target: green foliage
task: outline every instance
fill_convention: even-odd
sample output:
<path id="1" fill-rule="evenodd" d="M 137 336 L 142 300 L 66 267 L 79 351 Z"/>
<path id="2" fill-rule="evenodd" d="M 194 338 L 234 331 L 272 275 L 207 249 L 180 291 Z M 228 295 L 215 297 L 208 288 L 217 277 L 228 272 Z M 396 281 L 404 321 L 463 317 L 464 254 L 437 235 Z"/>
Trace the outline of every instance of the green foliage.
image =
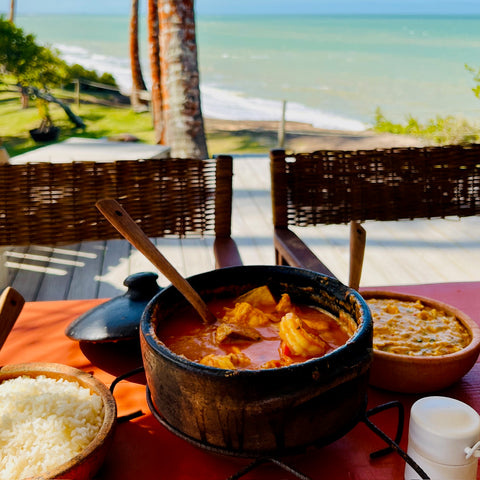
<path id="1" fill-rule="evenodd" d="M 58 53 L 51 50 L 43 46 L 38 57 L 38 62 L 29 85 L 36 86 L 48 90 L 55 86 L 59 86 L 63 84 L 67 77 L 67 72 L 68 68 L 66 63 L 59 57 Z"/>
<path id="2" fill-rule="evenodd" d="M 51 124 L 52 123 L 52 119 L 51 117 L 49 108 L 48 103 L 45 99 L 37 98 L 36 101 L 37 108 L 42 119 L 46 120 L 47 121 Z"/>
<path id="3" fill-rule="evenodd" d="M 118 86 L 114 77 L 109 73 L 104 73 L 100 76 L 95 70 L 89 70 L 78 64 L 68 66 L 68 75 L 69 83 L 76 79 L 80 79 L 112 86 L 116 87 Z M 87 86 L 83 86 L 82 89 L 84 90 L 88 90 Z"/>
<path id="4" fill-rule="evenodd" d="M 26 74 L 30 68 L 29 63 L 38 55 L 40 48 L 35 42 L 35 37 L 32 35 L 25 35 L 22 29 L 16 27 L 12 22 L 8 21 L 2 16 L 0 16 L 0 64 L 5 72 L 9 72 L 18 77 Z"/>
<path id="5" fill-rule="evenodd" d="M 58 52 L 37 44 L 34 35 L 26 34 L 22 29 L 17 27 L 11 22 L 0 16 L 0 66 L 5 74 L 11 74 L 19 84 L 25 86 L 34 86 L 39 88 L 50 89 L 56 86 L 69 83 L 78 78 L 117 87 L 117 83 L 112 75 L 108 73 L 99 74 L 93 70 L 89 70 L 78 64 L 68 65 L 60 58 Z"/>
<path id="6" fill-rule="evenodd" d="M 117 86 L 112 75 L 106 74 L 99 76 L 95 71 L 87 70 L 79 65 L 69 66 L 62 60 L 57 52 L 37 44 L 33 35 L 25 34 L 21 28 L 17 28 L 13 23 L 0 16 L 0 72 L 10 76 L 21 89 L 24 98 L 28 95 L 36 99 L 37 106 L 43 124 L 52 124 L 48 102 L 35 97 L 47 93 L 52 89 L 71 82 L 76 78 L 82 78 L 94 82 Z"/>
<path id="7" fill-rule="evenodd" d="M 465 63 L 465 67 L 469 72 L 473 74 L 473 79 L 476 84 L 476 86 L 472 88 L 472 90 L 475 96 L 480 99 L 480 69 L 476 70 L 470 66 L 466 64 Z"/>
<path id="8" fill-rule="evenodd" d="M 46 47 L 37 44 L 33 35 L 24 33 L 23 29 L 17 27 L 11 22 L 0 16 L 0 65 L 4 73 L 11 74 L 19 84 L 25 86 L 29 85 L 47 89 L 59 85 L 65 81 L 67 65 L 58 55 L 58 53 L 53 51 Z"/>
<path id="9" fill-rule="evenodd" d="M 434 119 L 429 120 L 423 125 L 417 120 L 409 115 L 406 124 L 393 123 L 386 118 L 378 107 L 375 112 L 374 127 L 374 131 L 414 136 L 422 138 L 429 142 L 440 145 L 445 144 L 468 144 L 480 141 L 480 129 L 478 125 L 474 125 L 470 123 L 465 119 L 450 116 L 442 117 L 438 116 Z M 476 84 L 472 91 L 476 97 L 480 99 L 480 69 L 475 69 L 468 65 L 464 67 L 473 75 L 473 79 Z"/>
<path id="10" fill-rule="evenodd" d="M 451 116 L 442 117 L 438 116 L 434 119 L 430 119 L 424 125 L 410 115 L 405 124 L 394 123 L 386 119 L 380 108 L 376 108 L 373 130 L 380 133 L 389 133 L 419 137 L 430 143 L 441 145 L 448 144 L 467 144 L 477 142 L 480 138 L 480 130 L 478 126 L 470 124 L 466 119 L 462 119 Z"/>

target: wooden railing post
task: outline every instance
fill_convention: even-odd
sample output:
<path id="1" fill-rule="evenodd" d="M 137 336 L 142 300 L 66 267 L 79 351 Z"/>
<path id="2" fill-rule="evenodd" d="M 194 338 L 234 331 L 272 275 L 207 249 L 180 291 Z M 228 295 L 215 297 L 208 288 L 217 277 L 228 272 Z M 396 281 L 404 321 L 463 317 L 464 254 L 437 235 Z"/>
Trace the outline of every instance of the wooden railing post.
<path id="1" fill-rule="evenodd" d="M 285 125 L 286 117 L 285 119 L 286 113 L 286 102 L 287 101 L 283 100 L 282 105 L 282 113 L 278 134 L 278 146 L 279 150 L 284 148 L 285 138 Z"/>
<path id="2" fill-rule="evenodd" d="M 75 85 L 75 100 L 77 109 L 79 109 L 80 105 L 80 80 L 78 79 L 74 79 L 73 81 Z"/>

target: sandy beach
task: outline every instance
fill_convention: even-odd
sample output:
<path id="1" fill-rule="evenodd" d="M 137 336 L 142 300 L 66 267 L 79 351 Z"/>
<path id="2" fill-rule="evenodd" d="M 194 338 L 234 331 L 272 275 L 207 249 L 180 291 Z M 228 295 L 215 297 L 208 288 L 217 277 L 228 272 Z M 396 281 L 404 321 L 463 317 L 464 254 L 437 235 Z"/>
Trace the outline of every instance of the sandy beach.
<path id="1" fill-rule="evenodd" d="M 284 149 L 297 152 L 325 149 L 353 150 L 398 147 L 410 147 L 422 146 L 427 143 L 421 139 L 414 137 L 384 133 L 378 133 L 371 130 L 356 132 L 320 129 L 305 123 L 285 122 Z M 266 154 L 271 149 L 279 146 L 278 142 L 280 122 L 270 121 L 242 121 L 205 118 L 205 129 L 209 138 L 219 142 L 222 138 L 225 142 L 237 140 L 239 144 L 245 143 L 245 139 L 259 146 L 256 150 L 257 154 L 263 146 Z M 217 150 L 211 153 L 219 153 Z M 244 149 L 243 153 L 247 153 Z"/>

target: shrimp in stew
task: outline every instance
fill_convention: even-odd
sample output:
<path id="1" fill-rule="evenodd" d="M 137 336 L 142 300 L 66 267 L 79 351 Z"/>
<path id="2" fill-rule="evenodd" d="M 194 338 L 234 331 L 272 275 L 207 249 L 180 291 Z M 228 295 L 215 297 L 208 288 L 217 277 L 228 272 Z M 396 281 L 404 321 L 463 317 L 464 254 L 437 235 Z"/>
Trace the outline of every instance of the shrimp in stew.
<path id="1" fill-rule="evenodd" d="M 345 344 L 357 328 L 353 319 L 342 313 L 338 318 L 316 307 L 294 304 L 289 295 L 285 293 L 277 301 L 267 286 L 261 286 L 233 299 L 218 298 L 207 303 L 218 321 L 209 325 L 201 323 L 197 316 L 187 309 L 157 327 L 157 336 L 171 351 L 190 360 L 205 365 L 225 369 L 255 369 L 276 368 L 302 362 L 312 358 L 320 357 Z"/>

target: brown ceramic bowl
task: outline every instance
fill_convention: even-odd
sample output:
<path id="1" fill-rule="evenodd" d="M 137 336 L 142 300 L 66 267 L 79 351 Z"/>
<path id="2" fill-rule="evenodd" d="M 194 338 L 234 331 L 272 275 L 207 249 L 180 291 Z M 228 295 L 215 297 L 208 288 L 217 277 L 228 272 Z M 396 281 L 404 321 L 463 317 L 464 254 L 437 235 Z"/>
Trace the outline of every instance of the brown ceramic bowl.
<path id="1" fill-rule="evenodd" d="M 112 441 L 116 422 L 116 403 L 108 388 L 102 383 L 90 374 L 83 371 L 66 365 L 51 363 L 26 363 L 5 366 L 0 368 L 0 383 L 6 380 L 22 376 L 36 377 L 41 375 L 56 379 L 63 379 L 80 384 L 83 387 L 88 388 L 102 398 L 104 405 L 104 420 L 97 435 L 87 447 L 79 454 L 74 457 L 68 462 L 38 476 L 34 476 L 35 480 L 65 479 L 74 480 L 87 480 L 92 478 L 101 466 Z"/>
<path id="2" fill-rule="evenodd" d="M 450 315 L 454 315 L 466 328 L 470 333 L 472 340 L 465 348 L 451 354 L 435 356 L 412 356 L 385 352 L 374 349 L 374 353 L 370 376 L 370 385 L 387 390 L 404 393 L 424 393 L 438 391 L 450 386 L 459 380 L 473 367 L 480 353 L 480 327 L 467 315 L 454 307 L 433 299 L 414 295 L 404 294 L 387 291 L 361 291 L 361 295 L 367 300 L 373 298 L 383 298 L 404 301 L 415 301 L 419 300 L 425 305 L 441 310 Z"/>

